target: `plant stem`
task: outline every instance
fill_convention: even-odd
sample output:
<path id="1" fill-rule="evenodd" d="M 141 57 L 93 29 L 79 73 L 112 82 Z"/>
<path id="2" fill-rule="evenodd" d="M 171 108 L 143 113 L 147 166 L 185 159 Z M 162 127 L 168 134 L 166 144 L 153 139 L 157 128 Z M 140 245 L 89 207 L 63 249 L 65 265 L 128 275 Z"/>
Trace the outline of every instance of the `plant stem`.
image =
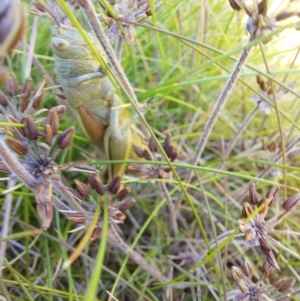
<path id="1" fill-rule="evenodd" d="M 196 165 L 200 158 L 202 154 L 208 140 L 210 133 L 211 133 L 219 115 L 229 96 L 234 86 L 250 52 L 251 48 L 247 48 L 243 50 L 243 51 L 232 73 L 225 86 L 216 103 L 208 121 L 207 122 L 203 131 L 203 133 L 196 147 L 195 155 L 191 163 L 192 165 Z M 186 182 L 189 183 L 192 177 L 193 171 L 191 171 L 187 177 Z"/>

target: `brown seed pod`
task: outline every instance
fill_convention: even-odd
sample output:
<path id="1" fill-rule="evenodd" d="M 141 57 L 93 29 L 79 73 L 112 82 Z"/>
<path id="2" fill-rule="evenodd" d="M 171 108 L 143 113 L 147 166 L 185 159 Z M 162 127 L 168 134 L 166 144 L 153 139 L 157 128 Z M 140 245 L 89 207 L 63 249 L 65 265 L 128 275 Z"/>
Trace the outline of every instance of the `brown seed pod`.
<path id="1" fill-rule="evenodd" d="M 129 200 L 123 203 L 119 208 L 120 211 L 123 212 L 124 212 L 129 209 L 134 205 L 136 201 L 135 199 L 130 199 L 132 200 Z"/>
<path id="2" fill-rule="evenodd" d="M 31 77 L 27 77 L 24 84 L 23 85 L 21 89 L 21 92 L 20 93 L 25 95 L 27 99 L 28 98 L 29 98 L 31 94 L 33 82 Z"/>
<path id="3" fill-rule="evenodd" d="M 12 72 L 11 71 L 8 75 L 6 83 L 6 89 L 8 94 L 13 97 L 17 95 L 18 95 L 19 89 L 17 79 L 14 73 Z"/>
<path id="4" fill-rule="evenodd" d="M 143 149 L 139 146 L 133 143 L 132 146 L 134 151 L 139 158 L 143 158 Z"/>
<path id="5" fill-rule="evenodd" d="M 36 110 L 40 109 L 42 100 L 44 96 L 44 93 L 41 93 L 33 97 L 32 102 L 32 107 Z"/>
<path id="6" fill-rule="evenodd" d="M 71 143 L 75 129 L 74 127 L 70 127 L 61 134 L 58 137 L 57 142 L 58 140 L 58 145 L 60 149 L 64 149 L 65 148 Z"/>
<path id="7" fill-rule="evenodd" d="M 21 155 L 25 155 L 27 153 L 28 149 L 26 145 L 22 142 L 16 139 L 9 136 L 7 136 L 6 141 L 9 146 L 16 154 Z"/>
<path id="8" fill-rule="evenodd" d="M 108 190 L 113 194 L 116 194 L 120 188 L 121 182 L 121 176 L 117 175 L 119 176 L 117 176 L 113 179 L 112 180 L 109 184 L 108 186 Z"/>
<path id="9" fill-rule="evenodd" d="M 97 193 L 101 196 L 105 194 L 105 188 L 98 174 L 90 173 L 89 173 L 88 177 L 88 181 L 92 187 L 92 188 L 96 190 Z"/>
<path id="10" fill-rule="evenodd" d="M 59 119 L 57 111 L 54 109 L 52 109 L 48 111 L 45 123 L 50 125 L 52 130 L 52 132 L 54 136 L 56 135 L 59 128 Z"/>
<path id="11" fill-rule="evenodd" d="M 28 97 L 24 94 L 23 93 L 19 96 L 21 96 L 21 112 L 24 112 L 25 111 L 27 107 L 29 102 Z"/>
<path id="12" fill-rule="evenodd" d="M 44 140 L 47 145 L 50 146 L 52 145 L 53 138 L 53 134 L 51 126 L 49 124 L 45 124 L 45 134 L 44 138 L 45 138 Z"/>
<path id="13" fill-rule="evenodd" d="M 1 90 L 0 92 L 0 105 L 4 107 L 7 107 L 8 103 L 8 100 L 5 95 Z"/>
<path id="14" fill-rule="evenodd" d="M 75 178 L 75 183 L 79 192 L 84 198 L 88 198 L 90 195 L 90 191 L 87 185 L 84 183 L 76 179 Z"/>
<path id="15" fill-rule="evenodd" d="M 23 120 L 23 124 L 25 125 L 24 129 L 24 133 L 25 137 L 26 137 L 30 140 L 36 141 L 38 138 L 38 130 L 36 125 L 33 120 L 31 116 L 26 116 Z"/>
<path id="16" fill-rule="evenodd" d="M 117 194 L 116 196 L 117 200 L 121 201 L 122 200 L 126 198 L 130 193 L 131 191 L 129 187 L 124 187 L 126 188 L 121 189 Z"/>

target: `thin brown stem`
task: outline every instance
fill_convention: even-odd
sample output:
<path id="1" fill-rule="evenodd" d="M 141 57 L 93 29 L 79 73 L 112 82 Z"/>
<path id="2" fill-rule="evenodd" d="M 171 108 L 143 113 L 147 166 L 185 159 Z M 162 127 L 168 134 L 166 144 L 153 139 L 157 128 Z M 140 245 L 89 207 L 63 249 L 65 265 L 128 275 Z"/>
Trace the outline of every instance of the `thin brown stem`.
<path id="1" fill-rule="evenodd" d="M 281 142 L 282 160 L 284 167 L 286 164 L 286 159 L 285 140 L 281 119 L 279 111 L 279 108 L 275 90 L 275 88 L 274 84 L 272 80 L 269 80 L 272 94 L 275 106 L 276 113 L 279 131 L 280 132 Z M 267 73 L 271 74 L 268 64 L 265 54 L 262 44 L 261 42 L 259 45 L 265 65 Z M 283 179 L 286 187 L 287 183 L 287 173 L 286 168 L 283 168 Z M 285 186 L 284 192 L 284 199 L 288 198 L 287 197 L 287 190 Z"/>
<path id="2" fill-rule="evenodd" d="M 234 69 L 225 86 L 216 103 L 208 121 L 207 122 L 203 131 L 203 133 L 196 147 L 195 155 L 191 163 L 192 165 L 196 165 L 199 160 L 200 159 L 209 137 L 210 133 L 211 133 L 219 115 L 227 100 L 233 88 L 234 84 L 235 84 L 242 69 L 250 52 L 251 48 L 247 48 L 243 50 L 243 51 Z M 187 177 L 186 182 L 189 183 L 192 177 L 193 171 L 191 171 Z"/>
<path id="3" fill-rule="evenodd" d="M 9 229 L 10 220 L 12 204 L 12 195 L 13 194 L 9 193 L 5 195 L 5 201 L 3 207 L 4 214 L 1 232 L 1 237 L 4 238 L 7 236 Z M 3 270 L 4 266 L 4 261 L 6 249 L 7 241 L 3 241 L 0 245 L 0 277 L 2 277 Z M 15 184 L 15 180 L 9 180 L 7 184 L 7 186 L 8 190 L 12 188 Z"/>

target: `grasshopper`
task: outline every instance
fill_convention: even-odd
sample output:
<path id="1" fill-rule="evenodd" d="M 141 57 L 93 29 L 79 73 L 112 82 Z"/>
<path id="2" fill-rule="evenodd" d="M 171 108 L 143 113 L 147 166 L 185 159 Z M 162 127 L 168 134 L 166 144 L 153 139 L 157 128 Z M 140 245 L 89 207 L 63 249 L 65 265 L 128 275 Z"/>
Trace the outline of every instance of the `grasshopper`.
<path id="1" fill-rule="evenodd" d="M 98 62 L 94 57 L 84 39 L 76 28 L 63 25 L 53 28 L 52 47 L 55 59 L 55 66 L 57 73 L 59 82 L 62 87 L 69 108 L 77 117 L 86 133 L 92 141 L 103 149 L 106 157 L 109 160 L 139 159 L 133 148 L 133 143 L 141 148 L 148 149 L 143 133 L 132 123 L 130 114 L 128 110 L 122 106 L 122 102 L 110 80 L 105 74 Z M 110 181 L 119 174 L 122 178 L 126 169 L 126 164 L 111 164 L 108 169 L 108 176 Z M 94 35 L 87 33 L 94 46 L 101 56 L 105 59 L 106 57 L 101 45 Z"/>

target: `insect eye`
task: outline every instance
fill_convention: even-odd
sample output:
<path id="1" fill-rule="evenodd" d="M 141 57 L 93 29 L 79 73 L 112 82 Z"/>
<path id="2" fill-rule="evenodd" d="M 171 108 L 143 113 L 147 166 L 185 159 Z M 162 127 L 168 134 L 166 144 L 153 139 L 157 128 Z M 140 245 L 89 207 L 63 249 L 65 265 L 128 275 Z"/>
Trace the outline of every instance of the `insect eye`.
<path id="1" fill-rule="evenodd" d="M 52 39 L 52 43 L 55 49 L 61 51 L 67 49 L 69 46 L 69 42 L 65 40 L 60 38 L 55 37 L 53 38 Z"/>

